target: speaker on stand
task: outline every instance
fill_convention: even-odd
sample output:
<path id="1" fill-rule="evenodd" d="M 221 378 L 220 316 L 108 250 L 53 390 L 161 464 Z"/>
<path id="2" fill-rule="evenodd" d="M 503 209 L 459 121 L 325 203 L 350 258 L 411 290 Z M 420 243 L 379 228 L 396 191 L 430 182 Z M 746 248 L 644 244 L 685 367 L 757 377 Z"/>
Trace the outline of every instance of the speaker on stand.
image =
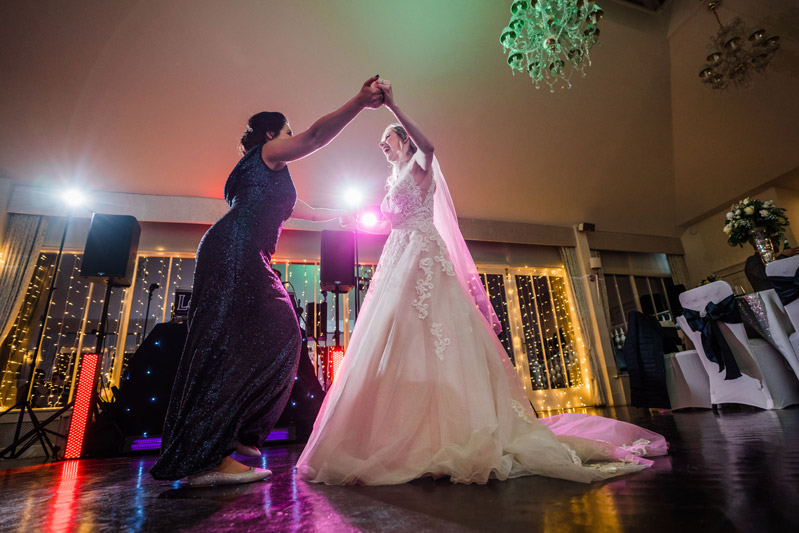
<path id="1" fill-rule="evenodd" d="M 82 262 L 80 275 L 93 283 L 107 285 L 97 335 L 95 353 L 86 355 L 86 361 L 81 361 L 81 370 L 75 395 L 73 414 L 71 419 L 65 454 L 65 459 L 80 458 L 87 452 L 117 451 L 107 449 L 115 446 L 117 437 L 122 437 L 122 432 L 110 416 L 106 417 L 109 424 L 100 424 L 102 414 L 98 408 L 98 379 L 102 371 L 103 353 L 111 292 L 114 287 L 127 287 L 132 285 L 135 262 L 141 231 L 138 221 L 132 216 L 93 213 Z M 94 432 L 91 450 L 84 445 L 86 434 L 90 431 Z M 83 376 L 87 361 L 91 363 L 92 375 Z M 92 413 L 97 416 L 92 423 Z M 102 432 L 107 438 L 99 438 Z"/>
<path id="2" fill-rule="evenodd" d="M 320 288 L 325 296 L 327 292 L 333 292 L 335 296 L 335 318 L 334 345 L 332 349 L 326 348 L 325 378 L 326 384 L 334 378 L 334 372 L 343 354 L 343 349 L 341 345 L 340 316 L 340 295 L 349 293 L 357 284 L 355 273 L 355 244 L 354 233 L 350 231 L 338 231 L 322 230 L 321 235 L 320 276 Z M 337 357 L 339 361 L 333 361 L 333 357 Z"/>

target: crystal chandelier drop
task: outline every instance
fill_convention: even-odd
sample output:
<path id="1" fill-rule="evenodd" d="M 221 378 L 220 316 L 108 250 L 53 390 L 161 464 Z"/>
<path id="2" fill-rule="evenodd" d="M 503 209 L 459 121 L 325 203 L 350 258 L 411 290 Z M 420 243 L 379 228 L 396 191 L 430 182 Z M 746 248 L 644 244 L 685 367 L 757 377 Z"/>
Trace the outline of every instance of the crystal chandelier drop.
<path id="1" fill-rule="evenodd" d="M 516 0 L 510 5 L 511 19 L 500 35 L 500 42 L 508 56 L 507 63 L 513 71 L 527 72 L 538 89 L 542 82 L 547 84 L 553 93 L 557 83 L 564 87 L 571 87 L 570 80 L 575 71 L 585 76 L 584 68 L 591 65 L 589 50 L 598 40 L 600 31 L 596 24 L 603 18 L 604 13 L 593 0 Z"/>
<path id="2" fill-rule="evenodd" d="M 725 91 L 731 84 L 738 88 L 748 88 L 751 82 L 752 70 L 762 74 L 773 58 L 780 45 L 778 36 L 768 33 L 762 27 L 757 26 L 747 29 L 741 19 L 735 18 L 726 25 L 722 24 L 716 11 L 721 0 L 709 0 L 708 9 L 712 11 L 720 27 L 718 33 L 710 38 L 710 44 L 708 48 L 707 64 L 702 67 L 699 73 L 700 80 L 715 91 Z"/>

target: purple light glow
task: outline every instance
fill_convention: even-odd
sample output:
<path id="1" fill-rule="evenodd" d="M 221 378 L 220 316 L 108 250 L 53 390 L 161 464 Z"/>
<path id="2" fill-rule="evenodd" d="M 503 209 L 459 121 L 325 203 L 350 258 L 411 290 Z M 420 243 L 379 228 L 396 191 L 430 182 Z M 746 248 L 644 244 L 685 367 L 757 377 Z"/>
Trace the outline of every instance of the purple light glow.
<path id="1" fill-rule="evenodd" d="M 266 442 L 273 441 L 277 441 L 288 440 L 290 436 L 288 429 L 274 429 L 268 436 L 266 439 Z"/>
<path id="2" fill-rule="evenodd" d="M 159 449 L 161 446 L 161 440 L 160 436 L 155 438 L 139 438 L 132 441 L 131 447 L 131 451 L 150 450 Z"/>

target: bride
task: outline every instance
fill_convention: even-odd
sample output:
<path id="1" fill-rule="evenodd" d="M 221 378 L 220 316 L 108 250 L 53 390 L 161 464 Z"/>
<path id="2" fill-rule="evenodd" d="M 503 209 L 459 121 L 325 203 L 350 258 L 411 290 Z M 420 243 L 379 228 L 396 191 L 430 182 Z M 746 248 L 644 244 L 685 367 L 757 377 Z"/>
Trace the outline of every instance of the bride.
<path id="1" fill-rule="evenodd" d="M 382 79 L 376 85 L 383 91 L 385 104 L 400 122 L 387 127 L 378 144 L 392 167 L 381 208 L 391 229 L 341 367 L 325 398 L 311 436 L 296 466 L 301 478 L 314 483 L 375 485 L 400 484 L 423 476 L 446 477 L 457 483 L 484 483 L 490 478 L 504 479 L 526 475 L 543 475 L 586 483 L 645 468 L 653 463 L 641 455 L 665 455 L 667 444 L 662 436 L 631 424 L 595 416 L 568 414 L 538 420 L 495 332 L 500 327 L 457 225 L 454 208 L 431 142 L 416 123 L 395 104 L 391 83 Z"/>

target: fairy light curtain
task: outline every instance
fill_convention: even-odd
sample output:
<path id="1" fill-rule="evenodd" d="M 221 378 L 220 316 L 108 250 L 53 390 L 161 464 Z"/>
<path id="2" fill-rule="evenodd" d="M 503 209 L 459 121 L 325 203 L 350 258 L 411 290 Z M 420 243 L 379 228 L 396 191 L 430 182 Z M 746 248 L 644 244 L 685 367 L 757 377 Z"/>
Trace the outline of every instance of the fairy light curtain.
<path id="1" fill-rule="evenodd" d="M 5 339 L 12 327 L 24 299 L 26 289 L 34 272 L 37 255 L 41 248 L 47 226 L 47 219 L 41 216 L 11 213 L 8 217 L 6 229 L 0 250 L 0 340 Z"/>
<path id="2" fill-rule="evenodd" d="M 573 406 L 591 403 L 579 391 L 585 392 L 586 353 L 582 348 L 585 328 L 572 308 L 578 300 L 569 293 L 567 274 L 563 269 L 504 268 L 496 272 L 482 271 L 481 276 L 503 327 L 500 340 L 532 393 L 569 392 L 567 399 L 538 399 L 540 407 L 557 408 L 569 407 L 568 398 L 573 399 Z M 82 354 L 94 348 L 95 338 L 92 332 L 99 322 L 104 296 L 103 286 L 93 284 L 80 277 L 81 254 L 65 253 L 56 282 L 57 288 L 47 321 L 34 392 L 37 407 L 61 406 L 69 401 Z M 163 255 L 142 255 L 137 258 L 135 281 L 130 288 L 114 288 L 108 320 L 108 334 L 102 372 L 104 386 L 119 382 L 131 357 L 143 340 L 144 335 L 158 323 L 170 319 L 175 289 L 192 290 L 195 258 Z M 0 348 L 0 404 L 15 404 L 20 379 L 28 372 L 36 322 L 41 315 L 42 293 L 50 283 L 55 253 L 41 253 L 22 305 L 7 341 Z M 281 273 L 303 308 L 307 302 L 322 303 L 322 296 L 319 290 L 319 264 L 312 262 L 287 262 L 276 260 L 272 266 Z M 354 290 L 341 301 L 340 326 L 344 344 L 354 324 Z M 327 303 L 327 345 L 332 344 L 335 325 L 334 298 L 330 294 Z M 374 265 L 361 265 L 360 274 L 366 282 L 361 291 L 362 302 L 373 273 Z M 147 310 L 148 288 L 155 283 L 159 285 Z M 311 344 L 311 358 L 316 361 L 315 345 Z"/>
<path id="3" fill-rule="evenodd" d="M 560 252 L 567 275 L 573 280 L 571 284 L 573 296 L 572 300 L 577 309 L 577 316 L 584 334 L 585 348 L 591 363 L 591 368 L 594 374 L 593 379 L 595 385 L 592 389 L 594 393 L 594 400 L 597 405 L 607 405 L 607 397 L 608 393 L 602 380 L 596 375 L 597 369 L 601 368 L 598 354 L 596 348 L 592 342 L 592 337 L 589 333 L 591 329 L 587 317 L 591 316 L 591 311 L 588 301 L 588 297 L 580 276 L 579 261 L 575 247 L 561 247 Z M 605 303 L 608 298 L 605 294 Z"/>
<path id="4" fill-rule="evenodd" d="M 30 356 L 35 342 L 34 336 L 38 333 L 39 319 L 43 313 L 44 297 L 43 292 L 50 282 L 54 267 L 54 261 L 48 262 L 47 254 L 38 254 L 33 276 L 27 288 L 22 304 L 9 332 L 0 347 L 0 407 L 10 407 L 23 398 L 18 398 L 18 389 L 22 390 L 32 360 Z"/>
<path id="5" fill-rule="evenodd" d="M 564 268 L 508 267 L 478 267 L 483 284 L 502 327 L 498 337 L 537 409 L 544 411 L 576 408 L 591 404 L 590 385 L 585 378 L 585 370 L 588 366 L 582 332 L 573 305 Z"/>

